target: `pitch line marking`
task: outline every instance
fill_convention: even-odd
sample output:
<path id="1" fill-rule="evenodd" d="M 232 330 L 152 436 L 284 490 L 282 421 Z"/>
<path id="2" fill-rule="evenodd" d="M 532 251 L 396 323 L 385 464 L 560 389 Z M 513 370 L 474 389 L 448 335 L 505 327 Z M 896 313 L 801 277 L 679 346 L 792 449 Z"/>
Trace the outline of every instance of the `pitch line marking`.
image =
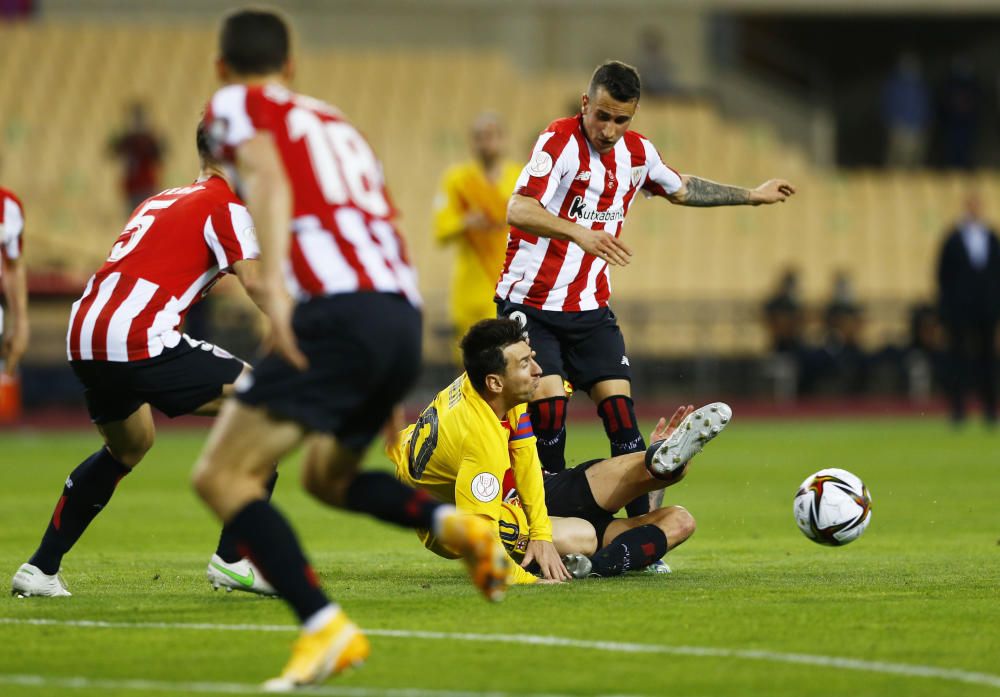
<path id="1" fill-rule="evenodd" d="M 472 641 L 586 649 L 635 654 L 660 654 L 718 658 L 732 658 L 835 668 L 920 678 L 933 678 L 986 686 L 1000 689 L 1000 675 L 956 669 L 829 656 L 778 652 L 764 650 L 646 644 L 626 642 L 583 640 L 562 637 L 516 634 L 490 634 L 456 633 L 415 630 L 363 629 L 370 636 L 425 639 L 429 640 Z M 291 625 L 185 623 L 151 622 L 114 622 L 94 620 L 65 620 L 0 617 L 0 625 L 64 626 L 69 627 L 118 629 L 168 629 L 206 631 L 234 631 L 295 632 L 298 628 Z"/>
<path id="2" fill-rule="evenodd" d="M 87 689 L 150 692 L 187 692 L 217 694 L 242 694 L 264 692 L 260 684 L 216 682 L 174 682 L 139 679 L 107 679 L 80 677 L 55 677 L 36 675 L 0 675 L 0 684 L 31 688 L 50 687 L 61 689 Z M 301 694 L 328 697 L 575 697 L 570 695 L 535 693 L 511 693 L 491 691 L 485 692 L 437 690 L 414 688 L 373 688 L 320 685 L 303 690 Z M 607 695 L 606 697 L 642 697 L 638 695 Z"/>

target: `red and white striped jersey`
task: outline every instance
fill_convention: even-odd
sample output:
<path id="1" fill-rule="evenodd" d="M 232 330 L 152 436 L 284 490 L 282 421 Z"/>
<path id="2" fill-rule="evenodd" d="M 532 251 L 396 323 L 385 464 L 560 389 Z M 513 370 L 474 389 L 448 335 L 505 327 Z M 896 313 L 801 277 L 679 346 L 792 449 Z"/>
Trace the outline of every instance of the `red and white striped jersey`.
<path id="1" fill-rule="evenodd" d="M 5 260 L 10 259 L 16 259 L 20 257 L 23 244 L 22 236 L 24 225 L 24 217 L 22 204 L 15 194 L 7 189 L 0 187 L 0 257 Z M 0 273 L 2 273 L 2 265 L 0 265 Z"/>
<path id="2" fill-rule="evenodd" d="M 178 329 L 188 309 L 205 295 L 219 278 L 238 261 L 258 258 L 260 253 L 250 214 L 222 178 L 214 177 L 185 187 L 166 190 L 148 199 L 136 209 L 112 249 L 106 262 L 88 282 L 82 297 L 72 305 L 67 338 L 69 360 L 135 361 L 158 356 L 164 349 L 176 346 L 182 340 Z"/>
<path id="3" fill-rule="evenodd" d="M 588 228 L 619 236 L 625 218 L 636 193 L 641 191 L 648 196 L 665 196 L 679 190 L 682 185 L 680 175 L 665 164 L 651 142 L 636 132 L 627 131 L 610 152 L 602 155 L 591 146 L 584 133 L 581 116 L 556 120 L 538 137 L 530 162 L 523 168 L 514 193 L 534 198 L 550 213 Z M 610 293 L 610 276 L 607 262 L 584 252 L 576 243 L 540 237 L 511 226 L 504 268 L 496 287 L 496 295 L 501 299 L 546 310 L 571 312 L 601 308 L 607 305 Z"/>
<path id="4" fill-rule="evenodd" d="M 0 258 L 3 262 L 20 258 L 23 244 L 24 217 L 22 204 L 15 194 L 7 189 L 0 187 Z M 0 306 L 0 335 L 3 331 L 3 308 Z M 3 263 L 0 263 L 0 275 L 2 275 Z"/>
<path id="5" fill-rule="evenodd" d="M 315 296 L 367 291 L 374 291 L 403 294 L 414 305 L 421 304 L 415 274 L 407 258 L 404 243 L 394 223 L 396 212 L 386 187 L 382 167 L 367 141 L 338 110 L 314 98 L 296 94 L 277 84 L 254 86 L 234 84 L 218 89 L 208 105 L 205 118 L 210 138 L 224 160 L 235 162 L 237 148 L 262 130 L 270 133 L 281 156 L 292 193 L 292 231 L 286 276 L 290 292 L 300 301 Z"/>

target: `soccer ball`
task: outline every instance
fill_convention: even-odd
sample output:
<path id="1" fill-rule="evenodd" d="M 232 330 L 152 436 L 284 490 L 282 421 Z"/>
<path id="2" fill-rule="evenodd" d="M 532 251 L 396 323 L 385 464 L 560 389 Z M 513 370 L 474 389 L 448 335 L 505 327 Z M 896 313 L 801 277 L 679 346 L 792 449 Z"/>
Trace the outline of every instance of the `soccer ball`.
<path id="1" fill-rule="evenodd" d="M 858 477 L 843 469 L 829 468 L 817 472 L 806 479 L 799 488 L 794 499 L 793 511 L 797 525 L 806 537 L 820 544 L 834 546 L 846 545 L 861 536 L 869 524 L 871 517 L 871 496 L 866 486 Z"/>

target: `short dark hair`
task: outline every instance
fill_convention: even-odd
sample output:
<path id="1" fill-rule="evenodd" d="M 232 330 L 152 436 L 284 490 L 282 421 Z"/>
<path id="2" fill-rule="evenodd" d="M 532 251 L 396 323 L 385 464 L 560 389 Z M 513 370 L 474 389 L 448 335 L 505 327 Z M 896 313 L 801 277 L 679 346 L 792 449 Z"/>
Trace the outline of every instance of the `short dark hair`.
<path id="1" fill-rule="evenodd" d="M 290 40 L 288 25 L 279 14 L 271 10 L 255 9 L 245 9 L 233 12 L 224 19 L 220 33 L 220 54 L 224 63 L 235 72 L 242 75 L 264 75 L 281 70 L 288 61 Z"/>
<path id="2" fill-rule="evenodd" d="M 198 124 L 196 130 L 196 146 L 202 165 L 217 161 L 209 138 L 207 125 L 203 119 Z"/>
<path id="3" fill-rule="evenodd" d="M 588 90 L 588 95 L 593 99 L 599 86 L 604 88 L 613 99 L 624 102 L 639 100 L 641 89 L 640 77 L 636 68 L 621 61 L 607 61 L 596 68 L 592 76 Z"/>
<path id="4" fill-rule="evenodd" d="M 480 391 L 484 391 L 486 377 L 490 374 L 504 374 L 506 369 L 506 360 L 502 351 L 507 347 L 525 340 L 525 332 L 523 327 L 518 321 L 510 319 L 486 319 L 474 324 L 460 341 L 464 367 L 474 388 Z"/>

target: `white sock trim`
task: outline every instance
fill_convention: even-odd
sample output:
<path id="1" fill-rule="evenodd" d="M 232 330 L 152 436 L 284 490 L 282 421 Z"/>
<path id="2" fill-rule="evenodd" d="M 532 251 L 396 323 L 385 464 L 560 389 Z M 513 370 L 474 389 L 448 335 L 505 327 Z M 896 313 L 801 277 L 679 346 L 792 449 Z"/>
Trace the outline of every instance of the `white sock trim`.
<path id="1" fill-rule="evenodd" d="M 457 510 L 454 505 L 446 504 L 442 504 L 435 509 L 433 516 L 433 527 L 432 531 L 434 535 L 440 537 L 443 529 L 444 521 L 447 517 L 457 512 Z"/>
<path id="2" fill-rule="evenodd" d="M 339 605 L 335 603 L 330 603 L 313 614 L 303 622 L 302 629 L 305 634 L 311 634 L 320 630 L 341 611 Z"/>

